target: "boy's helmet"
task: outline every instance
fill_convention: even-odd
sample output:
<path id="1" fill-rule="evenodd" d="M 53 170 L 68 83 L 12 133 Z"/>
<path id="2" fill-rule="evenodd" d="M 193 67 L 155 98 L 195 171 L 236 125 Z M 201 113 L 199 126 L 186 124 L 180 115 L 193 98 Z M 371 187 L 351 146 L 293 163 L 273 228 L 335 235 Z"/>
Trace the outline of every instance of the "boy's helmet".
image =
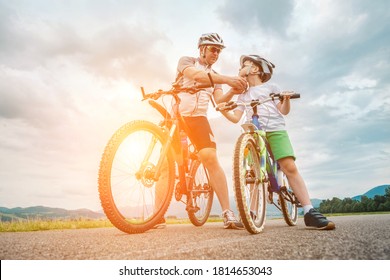
<path id="1" fill-rule="evenodd" d="M 273 68 L 275 68 L 275 65 L 267 60 L 257 55 L 242 55 L 240 59 L 240 63 L 241 67 L 242 67 L 245 61 L 250 60 L 260 68 L 260 72 L 259 74 L 263 82 L 267 82 L 272 76 L 273 72 Z"/>
<path id="2" fill-rule="evenodd" d="M 224 43 L 221 37 L 216 33 L 205 33 L 207 34 L 202 34 L 198 42 L 198 48 L 200 48 L 200 46 L 207 45 L 211 45 L 218 46 L 222 48 L 226 48 L 225 47 Z"/>

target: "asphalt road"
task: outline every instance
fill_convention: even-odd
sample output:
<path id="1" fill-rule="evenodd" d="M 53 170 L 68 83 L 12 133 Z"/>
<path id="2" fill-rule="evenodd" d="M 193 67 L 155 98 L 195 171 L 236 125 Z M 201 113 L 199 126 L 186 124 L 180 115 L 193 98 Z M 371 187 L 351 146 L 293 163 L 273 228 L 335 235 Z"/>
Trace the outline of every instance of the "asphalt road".
<path id="1" fill-rule="evenodd" d="M 115 228 L 84 229 L 72 230 L 59 230 L 32 232 L 0 233 L 0 259 L 5 260 L 155 260 L 159 259 L 168 260 L 277 260 L 390 260 L 390 214 L 344 216 L 331 218 L 336 224 L 336 230 L 332 231 L 309 230 L 304 227 L 303 220 L 299 219 L 297 226 L 291 227 L 287 226 L 283 220 L 267 220 L 264 232 L 253 236 L 244 230 L 226 230 L 222 228 L 222 223 L 209 223 L 201 227 L 195 227 L 191 225 L 168 225 L 166 229 L 152 230 L 145 233 L 132 235 L 123 233 Z"/>

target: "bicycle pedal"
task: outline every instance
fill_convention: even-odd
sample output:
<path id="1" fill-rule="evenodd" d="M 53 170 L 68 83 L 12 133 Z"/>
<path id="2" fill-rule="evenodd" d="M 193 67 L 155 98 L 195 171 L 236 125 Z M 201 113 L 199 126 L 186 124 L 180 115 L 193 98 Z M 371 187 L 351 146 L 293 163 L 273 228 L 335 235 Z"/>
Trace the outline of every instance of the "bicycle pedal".
<path id="1" fill-rule="evenodd" d="M 191 206 L 187 206 L 186 209 L 187 212 L 191 212 L 195 213 L 200 210 L 200 208 L 196 206 L 196 207 Z"/>

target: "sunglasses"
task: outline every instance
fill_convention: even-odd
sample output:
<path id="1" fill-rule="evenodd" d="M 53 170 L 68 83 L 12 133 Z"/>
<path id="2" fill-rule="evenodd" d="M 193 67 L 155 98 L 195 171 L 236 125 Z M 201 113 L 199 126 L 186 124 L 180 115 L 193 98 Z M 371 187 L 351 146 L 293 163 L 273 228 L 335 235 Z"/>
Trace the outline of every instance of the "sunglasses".
<path id="1" fill-rule="evenodd" d="M 208 46 L 206 47 L 210 52 L 219 54 L 222 50 L 223 49 L 212 46 Z"/>

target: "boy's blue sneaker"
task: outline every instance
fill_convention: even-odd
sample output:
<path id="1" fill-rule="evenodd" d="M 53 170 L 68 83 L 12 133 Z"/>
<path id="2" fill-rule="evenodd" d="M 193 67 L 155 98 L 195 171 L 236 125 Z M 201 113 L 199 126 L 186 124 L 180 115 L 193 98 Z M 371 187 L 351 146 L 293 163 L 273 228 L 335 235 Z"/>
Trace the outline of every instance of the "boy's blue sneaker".
<path id="1" fill-rule="evenodd" d="M 304 221 L 306 226 L 308 227 L 317 229 L 322 230 L 331 230 L 335 229 L 335 224 L 331 221 L 330 221 L 317 210 L 313 208 L 312 207 L 304 216 Z"/>

